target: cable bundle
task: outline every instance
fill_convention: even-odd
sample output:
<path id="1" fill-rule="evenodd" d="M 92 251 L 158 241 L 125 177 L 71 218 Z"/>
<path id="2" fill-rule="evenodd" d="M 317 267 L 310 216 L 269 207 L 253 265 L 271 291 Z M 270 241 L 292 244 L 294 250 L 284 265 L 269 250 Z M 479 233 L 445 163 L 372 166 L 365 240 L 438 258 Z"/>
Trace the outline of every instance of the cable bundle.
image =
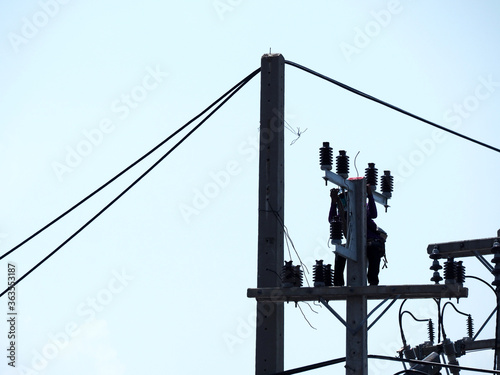
<path id="1" fill-rule="evenodd" d="M 39 262 L 27 272 L 23 275 L 12 285 L 0 294 L 0 298 L 7 293 L 9 289 L 17 285 L 32 272 L 46 261 L 74 238 L 131 189 L 157 166 L 190 136 L 231 98 L 255 76 L 260 72 L 260 67 L 248 75 L 210 105 L 197 115 L 170 135 L 156 146 L 116 175 L 90 194 L 66 211 L 0 257 L 0 260 L 12 253 L 47 229 L 115 181 L 153 153 L 186 128 L 206 113 L 209 112 L 198 124 L 183 137 L 144 172 L 117 196 L 82 226 Z"/>

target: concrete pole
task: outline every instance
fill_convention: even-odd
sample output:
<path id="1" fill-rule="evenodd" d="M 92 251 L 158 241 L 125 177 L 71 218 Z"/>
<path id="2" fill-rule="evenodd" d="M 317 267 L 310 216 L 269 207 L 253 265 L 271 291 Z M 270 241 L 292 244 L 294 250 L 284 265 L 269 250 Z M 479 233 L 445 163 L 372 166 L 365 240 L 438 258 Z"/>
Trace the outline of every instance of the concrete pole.
<path id="1" fill-rule="evenodd" d="M 494 353 L 495 359 L 495 370 L 500 370 L 500 312 L 499 314 L 500 306 L 500 289 L 497 285 L 495 289 L 496 293 L 497 308 L 496 315 L 496 322 L 495 343 Z"/>
<path id="2" fill-rule="evenodd" d="M 284 57 L 279 54 L 270 54 L 262 56 L 261 63 L 261 99 L 260 132 L 259 179 L 258 245 L 258 267 L 257 288 L 281 287 L 279 275 L 284 264 L 284 230 L 283 226 L 284 214 Z M 282 371 L 284 366 L 284 309 L 283 302 L 261 302 L 257 301 L 256 331 L 256 375 L 271 374 Z"/>
<path id="3" fill-rule="evenodd" d="M 366 241 L 367 222 L 366 203 L 366 183 L 365 178 L 350 178 L 349 200 L 351 227 L 352 231 L 351 240 L 356 251 L 357 261 L 347 260 L 347 286 L 367 286 Z M 351 375 L 368 375 L 367 352 L 367 325 L 366 321 L 367 313 L 367 300 L 366 295 L 360 295 L 346 298 L 346 320 L 348 325 L 356 331 L 346 329 L 346 374 Z"/>

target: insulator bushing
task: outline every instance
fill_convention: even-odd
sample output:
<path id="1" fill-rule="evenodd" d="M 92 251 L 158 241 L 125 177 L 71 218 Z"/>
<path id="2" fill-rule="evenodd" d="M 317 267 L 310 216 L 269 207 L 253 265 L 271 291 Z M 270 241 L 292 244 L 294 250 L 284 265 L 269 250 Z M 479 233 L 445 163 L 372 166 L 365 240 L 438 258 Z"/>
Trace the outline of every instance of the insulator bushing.
<path id="1" fill-rule="evenodd" d="M 438 246 L 435 245 L 430 255 L 428 256 L 432 259 L 439 259 L 440 257 L 439 249 Z"/>
<path id="2" fill-rule="evenodd" d="M 448 259 L 444 264 L 444 275 L 445 283 L 455 283 L 456 281 L 456 263 L 453 258 L 448 258 Z"/>
<path id="3" fill-rule="evenodd" d="M 303 272 L 299 265 L 295 266 L 294 265 L 294 270 L 293 274 L 294 278 L 294 284 L 293 286 L 297 287 L 301 287 L 303 284 Z"/>
<path id="4" fill-rule="evenodd" d="M 331 147 L 329 146 L 329 142 L 323 142 L 323 147 L 320 148 L 319 152 L 320 166 L 321 170 L 330 170 L 332 169 L 333 159 L 333 151 Z"/>
<path id="5" fill-rule="evenodd" d="M 332 243 L 336 243 L 340 244 L 342 240 L 343 236 L 342 235 L 342 223 L 339 216 L 335 216 L 333 220 L 330 224 L 330 238 Z"/>
<path id="6" fill-rule="evenodd" d="M 316 260 L 316 263 L 313 268 L 313 276 L 314 286 L 317 287 L 325 286 L 325 274 L 323 260 Z"/>
<path id="7" fill-rule="evenodd" d="M 493 245 L 492 248 L 492 253 L 495 254 L 500 253 L 500 242 L 497 240 L 495 240 Z"/>
<path id="8" fill-rule="evenodd" d="M 339 154 L 336 158 L 336 168 L 337 174 L 344 178 L 347 178 L 349 173 L 349 158 L 346 154 L 346 150 L 341 150 L 340 149 Z"/>
<path id="9" fill-rule="evenodd" d="M 432 343 L 434 343 L 435 337 L 434 325 L 433 324 L 432 319 L 429 319 L 428 322 L 428 333 L 429 341 Z"/>
<path id="10" fill-rule="evenodd" d="M 381 177 L 381 186 L 382 194 L 387 197 L 389 198 L 392 196 L 393 188 L 393 176 L 391 176 L 390 171 L 386 170 L 385 170 L 383 175 Z"/>
<path id="11" fill-rule="evenodd" d="M 496 240 L 495 240 L 491 250 L 494 255 L 492 261 L 495 265 L 494 269 L 490 272 L 495 276 L 495 280 L 491 283 L 495 286 L 500 286 L 500 243 Z"/>
<path id="12" fill-rule="evenodd" d="M 473 320 L 470 314 L 469 313 L 467 320 L 467 333 L 469 338 L 473 338 L 474 334 Z"/>
<path id="13" fill-rule="evenodd" d="M 301 265 L 293 266 L 292 261 L 285 261 L 285 265 L 283 266 L 281 275 L 282 285 L 284 288 L 295 287 L 301 287 L 303 282 L 303 272 L 299 266 Z"/>
<path id="14" fill-rule="evenodd" d="M 437 284 L 442 280 L 443 280 L 438 271 L 443 268 L 442 267 L 439 262 L 440 254 L 439 255 L 439 250 L 437 246 L 435 246 L 432 252 L 429 257 L 434 260 L 433 261 L 432 266 L 429 268 L 434 271 L 432 278 L 430 280 L 434 282 Z"/>
<path id="15" fill-rule="evenodd" d="M 434 282 L 436 283 L 434 284 L 439 284 L 440 281 L 444 279 L 440 276 L 440 275 L 438 271 L 436 271 L 433 273 L 433 277 L 430 280 Z"/>
<path id="16" fill-rule="evenodd" d="M 462 261 L 455 262 L 456 264 L 455 268 L 456 274 L 456 278 L 455 278 L 457 283 L 462 284 L 465 282 L 465 266 L 464 266 Z"/>
<path id="17" fill-rule="evenodd" d="M 378 171 L 376 167 L 375 169 L 375 163 L 368 163 L 368 168 L 365 169 L 365 174 L 366 182 L 369 186 L 370 185 L 375 191 L 377 183 L 378 179 Z"/>
<path id="18" fill-rule="evenodd" d="M 437 259 L 434 259 L 434 260 L 431 267 L 429 268 L 434 271 L 438 271 L 438 270 L 442 269 L 442 267 Z"/>

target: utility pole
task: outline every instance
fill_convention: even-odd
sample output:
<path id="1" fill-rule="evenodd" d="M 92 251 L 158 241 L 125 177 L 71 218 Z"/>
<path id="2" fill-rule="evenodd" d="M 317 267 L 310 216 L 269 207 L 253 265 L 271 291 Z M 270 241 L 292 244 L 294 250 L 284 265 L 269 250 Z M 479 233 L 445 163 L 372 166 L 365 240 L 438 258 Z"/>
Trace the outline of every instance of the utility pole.
<path id="1" fill-rule="evenodd" d="M 346 312 L 347 324 L 352 327 L 358 327 L 356 330 L 346 330 L 346 374 L 351 375 L 368 375 L 367 350 L 367 296 L 362 294 L 346 298 Z M 354 287 L 362 287 L 367 285 L 366 266 L 366 231 L 367 225 L 366 202 L 366 182 L 365 178 L 349 179 L 352 188 L 349 192 L 351 202 L 354 202 L 352 219 L 354 220 L 353 226 L 352 245 L 356 252 L 356 262 L 350 261 L 347 262 L 347 285 Z"/>
<path id="2" fill-rule="evenodd" d="M 277 287 L 281 285 L 279 275 L 284 262 L 284 132 L 284 57 L 279 54 L 265 54 L 261 60 L 260 146 L 259 161 L 258 240 L 258 269 L 257 284 L 259 288 Z M 282 301 L 257 301 L 256 328 L 256 375 L 271 374 L 283 371 L 284 361 L 284 307 Z"/>
<path id="3" fill-rule="evenodd" d="M 348 246 L 336 245 L 336 252 L 347 258 L 347 286 L 283 287 L 280 276 L 284 263 L 284 76 L 285 60 L 281 54 L 265 54 L 261 60 L 261 87 L 259 169 L 257 288 L 248 288 L 246 296 L 257 299 L 256 325 L 256 375 L 275 374 L 284 372 L 284 302 L 319 301 L 346 326 L 346 375 L 368 375 L 367 332 L 398 299 L 406 299 L 467 297 L 468 289 L 459 284 L 367 286 L 366 270 L 366 243 L 367 221 L 366 205 L 367 189 L 365 178 L 351 178 L 330 172 L 332 162 L 325 171 L 324 180 L 335 184 L 347 190 L 350 203 L 349 207 L 350 233 Z M 346 321 L 327 303 L 331 300 L 346 300 Z M 375 201 L 387 207 L 389 194 L 372 191 Z M 367 320 L 373 312 L 390 300 L 389 304 L 369 326 Z M 367 314 L 367 299 L 384 301 Z"/>
<path id="4" fill-rule="evenodd" d="M 476 257 L 495 278 L 492 283 L 495 288 L 496 300 L 496 308 L 492 313 L 496 313 L 496 319 L 495 340 L 481 340 L 470 343 L 466 343 L 465 346 L 475 345 L 475 349 L 494 348 L 495 364 L 494 370 L 500 370 L 500 270 L 500 230 L 497 230 L 497 237 L 442 243 L 429 244 L 427 250 L 428 254 L 435 260 L 442 259 L 448 259 L 447 263 L 453 263 L 455 258 Z M 491 265 L 483 256 L 493 254 L 491 261 L 495 266 Z"/>
<path id="5" fill-rule="evenodd" d="M 347 259 L 347 286 L 343 287 L 330 286 L 318 287 L 282 287 L 277 276 L 275 280 L 269 279 L 271 285 L 248 289 L 247 296 L 256 299 L 258 311 L 256 353 L 257 351 L 256 374 L 274 374 L 267 363 L 276 364 L 278 357 L 282 368 L 283 337 L 272 323 L 277 320 L 261 320 L 260 313 L 262 308 L 280 312 L 283 320 L 283 309 L 279 302 L 293 302 L 320 301 L 338 319 L 346 326 L 346 375 L 368 375 L 367 332 L 397 300 L 412 299 L 468 297 L 468 289 L 459 284 L 391 285 L 368 286 L 366 279 L 366 178 L 347 179 L 325 169 L 325 180 L 333 183 L 347 190 L 351 204 L 348 213 L 352 224 L 349 247 L 336 245 L 337 252 L 344 254 Z M 346 300 L 346 321 L 327 303 L 332 300 Z M 261 255 L 259 246 L 259 274 L 270 270 L 269 263 L 278 268 L 274 271 L 279 273 L 278 261 L 269 260 L 268 266 L 261 264 Z M 368 326 L 367 319 L 376 309 L 389 300 L 393 300 Z M 372 190 L 374 200 L 387 207 L 388 197 Z M 367 300 L 384 300 L 368 314 L 367 312 Z M 270 307 L 264 303 L 279 306 L 280 310 Z M 276 340 L 271 342 L 264 342 L 272 337 Z M 261 169 L 260 175 L 262 184 L 263 173 Z M 282 232 L 278 237 L 282 240 Z M 259 215 L 263 213 L 260 207 Z M 263 331 L 268 331 L 267 337 Z M 265 147 L 261 143 L 261 150 Z M 283 370 L 276 370 L 277 374 Z"/>

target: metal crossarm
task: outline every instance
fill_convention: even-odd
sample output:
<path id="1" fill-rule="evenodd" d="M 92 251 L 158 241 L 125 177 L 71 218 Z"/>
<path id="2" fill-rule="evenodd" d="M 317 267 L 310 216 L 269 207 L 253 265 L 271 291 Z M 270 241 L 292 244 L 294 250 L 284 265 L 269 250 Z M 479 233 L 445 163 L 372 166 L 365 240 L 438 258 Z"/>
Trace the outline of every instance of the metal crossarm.
<path id="1" fill-rule="evenodd" d="M 291 302 L 331 300 L 344 300 L 350 297 L 364 295 L 370 300 L 394 298 L 405 299 L 446 298 L 464 298 L 468 296 L 468 289 L 459 284 L 426 284 L 422 285 L 394 285 L 386 286 L 330 287 L 302 287 L 282 288 L 278 287 L 268 288 L 249 288 L 247 291 L 247 297 L 254 298 L 258 301 Z"/>

